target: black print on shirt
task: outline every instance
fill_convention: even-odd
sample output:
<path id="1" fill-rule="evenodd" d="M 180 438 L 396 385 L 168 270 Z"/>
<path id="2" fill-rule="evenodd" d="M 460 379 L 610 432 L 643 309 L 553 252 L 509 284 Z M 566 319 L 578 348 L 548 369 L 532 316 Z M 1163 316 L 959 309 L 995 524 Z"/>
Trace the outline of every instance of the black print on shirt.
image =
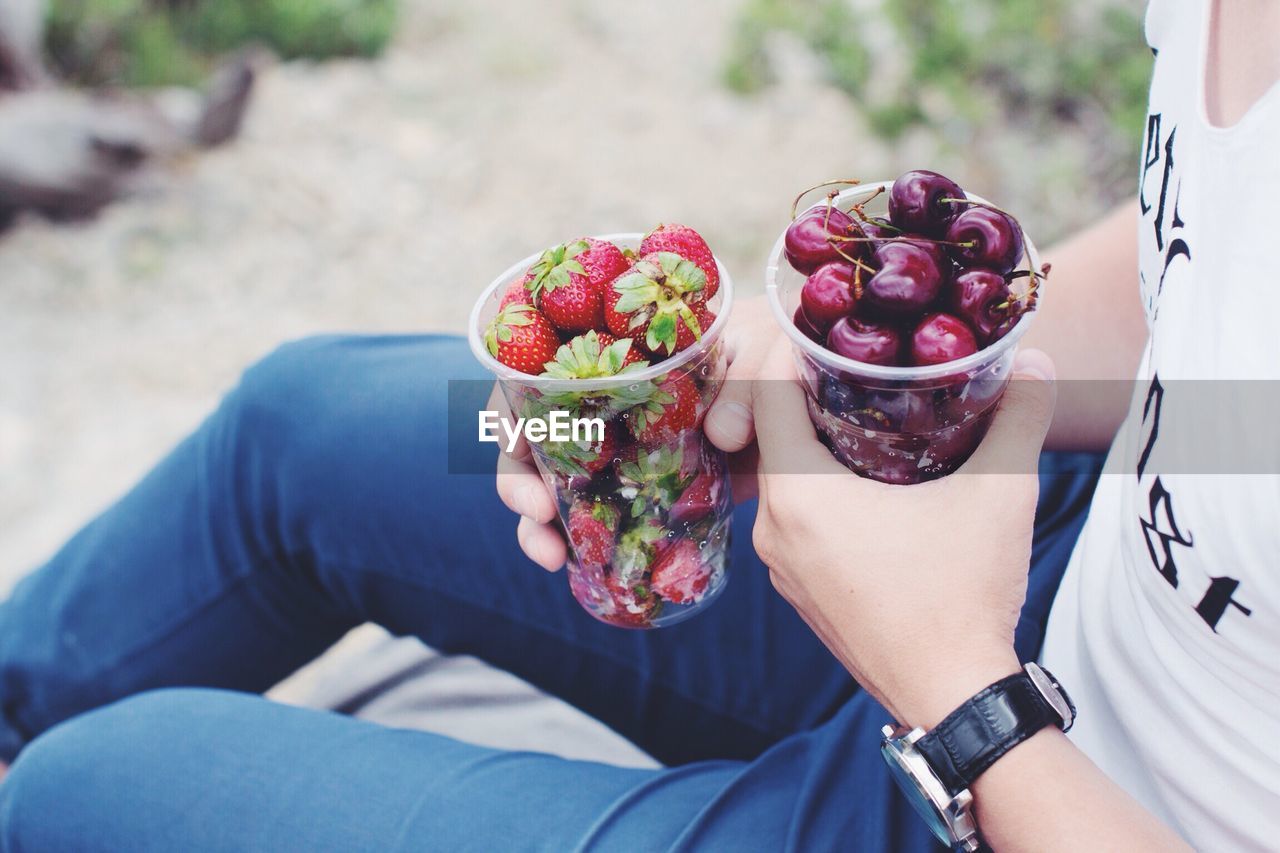
<path id="1" fill-rule="evenodd" d="M 1153 376 L 1144 405 L 1143 412 L 1143 426 L 1149 425 L 1148 436 L 1137 464 L 1137 477 L 1142 477 L 1158 436 L 1161 409 L 1163 402 L 1164 391 L 1157 374 Z"/>
<path id="2" fill-rule="evenodd" d="M 1191 532 L 1179 525 L 1174 509 L 1174 499 L 1158 474 L 1153 480 L 1148 492 L 1148 517 L 1138 517 L 1152 565 L 1172 588 L 1179 589 L 1178 549 L 1193 549 L 1195 543 Z M 1252 609 L 1233 598 L 1240 585 L 1238 578 L 1210 576 L 1208 588 L 1195 608 L 1195 612 L 1216 634 L 1219 623 L 1230 607 L 1247 617 L 1252 614 Z M 1142 478 L 1158 438 L 1165 390 L 1157 374 L 1152 379 L 1143 408 L 1142 421 L 1147 437 L 1137 464 L 1137 477 Z"/>

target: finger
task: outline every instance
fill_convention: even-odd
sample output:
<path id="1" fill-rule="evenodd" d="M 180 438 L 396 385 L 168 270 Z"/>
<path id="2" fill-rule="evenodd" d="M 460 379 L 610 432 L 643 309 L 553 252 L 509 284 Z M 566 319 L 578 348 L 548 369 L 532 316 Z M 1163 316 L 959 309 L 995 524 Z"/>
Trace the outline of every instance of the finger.
<path id="1" fill-rule="evenodd" d="M 556 517 L 556 506 L 554 498 L 541 477 L 531 463 L 515 460 L 502 453 L 498 458 L 497 469 L 497 491 L 504 504 L 513 511 L 538 523 L 548 523 Z"/>
<path id="2" fill-rule="evenodd" d="M 972 457 L 960 470 L 1005 473 L 1034 473 L 1037 469 L 1038 459 L 1052 418 L 1056 400 L 1055 372 L 1053 362 L 1047 354 L 1037 348 L 1018 351 L 1014 363 L 1014 373 L 1002 398 L 987 434 Z"/>
<path id="3" fill-rule="evenodd" d="M 565 563 L 567 558 L 567 547 L 557 528 L 547 524 L 540 524 L 527 517 L 522 517 L 517 528 L 517 538 L 523 552 L 535 563 L 550 572 L 558 571 Z"/>
<path id="4" fill-rule="evenodd" d="M 497 412 L 500 419 L 507 423 L 512 423 L 511 411 L 499 384 L 495 383 L 487 405 L 488 410 Z M 528 460 L 531 456 L 531 450 L 523 432 L 519 432 L 515 445 L 507 452 L 505 441 L 500 443 L 502 454 L 517 460 Z"/>
<path id="5" fill-rule="evenodd" d="M 796 375 L 790 344 L 786 338 L 780 336 L 775 340 L 753 384 L 752 406 L 761 458 L 761 473 L 844 473 L 845 469 L 831 455 L 825 446 L 819 441 L 807 411 L 804 391 Z"/>
<path id="6" fill-rule="evenodd" d="M 762 342 L 770 341 L 776 328 L 770 316 L 758 309 L 764 307 L 762 299 L 756 309 L 734 317 L 737 323 L 729 328 L 732 337 L 727 340 L 730 361 L 723 387 L 708 414 L 704 425 L 707 436 L 718 448 L 731 453 L 739 451 L 750 445 L 755 436 L 754 423 L 751 409 L 752 397 L 751 381 L 757 376 L 761 364 L 770 348 Z"/>

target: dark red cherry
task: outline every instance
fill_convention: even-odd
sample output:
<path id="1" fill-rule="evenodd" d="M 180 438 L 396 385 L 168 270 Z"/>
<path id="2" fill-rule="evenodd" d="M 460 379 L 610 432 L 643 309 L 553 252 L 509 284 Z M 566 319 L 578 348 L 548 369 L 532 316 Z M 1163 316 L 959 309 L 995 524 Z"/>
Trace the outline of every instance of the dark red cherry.
<path id="1" fill-rule="evenodd" d="M 911 232 L 931 237 L 942 237 L 951 221 L 962 210 L 961 205 L 943 199 L 964 199 L 965 195 L 959 186 L 948 178 L 935 172 L 924 170 L 913 170 L 905 173 L 897 178 L 890 189 L 888 203 L 889 216 L 893 225 Z"/>
<path id="2" fill-rule="evenodd" d="M 793 323 L 800 332 L 812 340 L 816 343 L 822 344 L 825 340 L 825 336 L 820 330 L 815 327 L 805 314 L 803 307 L 797 307 L 793 317 Z"/>
<path id="3" fill-rule="evenodd" d="M 1013 270 L 1023 256 L 1023 239 L 1020 227 L 1013 219 L 1004 213 L 983 207 L 971 207 L 959 214 L 950 224 L 946 233 L 946 240 L 952 243 L 969 243 L 973 245 L 951 245 L 946 248 L 953 259 L 964 267 L 982 267 L 1003 275 Z"/>
<path id="4" fill-rule="evenodd" d="M 827 336 L 826 345 L 829 350 L 846 358 L 866 363 L 891 366 L 897 364 L 902 350 L 902 337 L 898 330 L 889 325 L 869 322 L 853 317 L 844 317 L 835 322 Z"/>
<path id="5" fill-rule="evenodd" d="M 808 275 L 824 264 L 844 260 L 839 252 L 851 257 L 858 257 L 862 254 L 864 244 L 855 242 L 840 242 L 831 240 L 833 236 L 860 236 L 855 222 L 850 216 L 837 208 L 822 206 L 807 211 L 795 219 L 787 229 L 784 239 L 784 254 L 793 268 Z"/>
<path id="6" fill-rule="evenodd" d="M 890 239 L 901 234 L 898 230 L 873 219 L 858 223 L 865 236 L 878 239 Z"/>
<path id="7" fill-rule="evenodd" d="M 935 313 L 925 316 L 913 332 L 911 340 L 911 362 L 918 366 L 940 364 L 956 360 L 977 352 L 978 346 L 974 333 L 964 321 L 953 315 L 944 313 Z"/>
<path id="8" fill-rule="evenodd" d="M 875 257 L 879 269 L 866 283 L 863 297 L 867 304 L 882 312 L 898 316 L 920 313 L 936 298 L 946 280 L 936 254 L 921 246 L 902 240 L 892 240 L 876 246 Z"/>
<path id="9" fill-rule="evenodd" d="M 1011 296 L 1007 282 L 1002 275 L 987 269 L 971 269 L 958 274 L 949 287 L 947 303 L 954 314 L 967 322 L 976 333 L 978 340 L 984 344 L 990 341 L 995 331 L 1010 315 L 1010 302 Z"/>
<path id="10" fill-rule="evenodd" d="M 800 293 L 801 308 L 813 326 L 819 330 L 828 330 L 836 321 L 852 312 L 855 306 L 855 299 L 853 287 L 854 268 L 847 263 L 839 262 L 822 265 L 808 277 Z"/>

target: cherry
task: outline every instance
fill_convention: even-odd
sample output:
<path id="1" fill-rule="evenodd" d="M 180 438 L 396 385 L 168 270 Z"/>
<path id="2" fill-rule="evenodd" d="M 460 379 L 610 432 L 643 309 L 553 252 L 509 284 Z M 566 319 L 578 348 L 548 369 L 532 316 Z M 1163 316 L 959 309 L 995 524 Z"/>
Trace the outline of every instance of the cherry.
<path id="1" fill-rule="evenodd" d="M 933 392 L 928 390 L 894 389 L 871 391 L 865 397 L 865 409 L 860 420 L 861 425 L 869 429 L 914 435 L 928 434 L 937 429 L 937 420 L 934 409 Z"/>
<path id="2" fill-rule="evenodd" d="M 953 361 L 977 352 L 978 346 L 974 333 L 964 321 L 953 315 L 944 313 L 933 313 L 924 317 L 912 334 L 911 345 L 911 358 L 914 365 L 933 365 Z"/>
<path id="3" fill-rule="evenodd" d="M 951 310 L 972 327 L 981 342 L 990 342 L 995 331 L 1010 315 L 1010 302 L 1011 296 L 1008 285 L 1003 275 L 988 269 L 970 269 L 956 276 L 949 289 L 948 302 Z"/>
<path id="4" fill-rule="evenodd" d="M 974 206 L 962 211 L 950 224 L 946 232 L 946 241 L 958 244 L 969 243 L 973 245 L 951 245 L 947 247 L 949 253 L 961 266 L 986 268 L 1003 275 L 1013 270 L 1023 255 L 1023 239 L 1021 230 L 1017 223 L 1007 214 L 985 207 Z"/>
<path id="5" fill-rule="evenodd" d="M 793 317 L 793 323 L 801 333 L 815 342 L 820 344 L 824 342 L 825 336 L 808 318 L 805 314 L 803 307 L 797 307 Z"/>
<path id="6" fill-rule="evenodd" d="M 850 257 L 859 257 L 863 252 L 862 243 L 833 241 L 831 237 L 860 236 L 857 225 L 849 215 L 837 208 L 822 206 L 807 211 L 795 219 L 787 229 L 784 239 L 784 252 L 788 261 L 798 272 L 809 274 L 825 264 L 844 260 L 840 252 Z"/>
<path id="7" fill-rule="evenodd" d="M 938 173 L 926 170 L 913 170 L 903 174 L 896 179 L 889 192 L 888 209 L 892 224 L 907 231 L 931 237 L 940 237 L 961 209 L 959 203 L 942 201 L 942 199 L 965 199 L 963 191 L 956 183 Z"/>
<path id="8" fill-rule="evenodd" d="M 897 364 L 902 348 L 902 335 L 891 325 L 869 322 L 853 317 L 843 317 L 835 322 L 827 335 L 826 344 L 827 348 L 838 355 L 860 362 L 891 366 Z"/>
<path id="9" fill-rule="evenodd" d="M 919 314 L 936 298 L 944 283 L 943 267 L 939 265 L 937 254 L 914 243 L 902 240 L 892 240 L 876 246 L 875 257 L 879 269 L 867 282 L 864 295 L 866 303 L 883 312 L 895 315 Z"/>
<path id="10" fill-rule="evenodd" d="M 856 301 L 853 288 L 854 268 L 848 264 L 839 262 L 825 264 L 812 273 L 805 282 L 800 294 L 801 307 L 805 315 L 814 327 L 821 331 L 829 330 L 836 321 L 852 312 Z"/>

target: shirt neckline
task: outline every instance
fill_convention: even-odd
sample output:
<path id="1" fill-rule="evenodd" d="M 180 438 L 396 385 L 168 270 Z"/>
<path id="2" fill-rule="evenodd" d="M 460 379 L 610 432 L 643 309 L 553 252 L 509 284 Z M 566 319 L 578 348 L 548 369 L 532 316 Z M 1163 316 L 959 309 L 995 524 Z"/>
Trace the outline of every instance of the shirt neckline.
<path id="1" fill-rule="evenodd" d="M 1196 113 L 1201 129 L 1209 134 L 1220 137 L 1229 137 L 1258 122 L 1268 105 L 1280 96 L 1280 79 L 1275 80 L 1246 110 L 1236 121 L 1229 125 L 1218 125 L 1209 118 L 1207 107 L 1207 79 L 1209 68 L 1209 42 L 1214 15 L 1221 0 L 1207 0 L 1202 4 L 1198 51 L 1196 66 L 1197 78 Z"/>

